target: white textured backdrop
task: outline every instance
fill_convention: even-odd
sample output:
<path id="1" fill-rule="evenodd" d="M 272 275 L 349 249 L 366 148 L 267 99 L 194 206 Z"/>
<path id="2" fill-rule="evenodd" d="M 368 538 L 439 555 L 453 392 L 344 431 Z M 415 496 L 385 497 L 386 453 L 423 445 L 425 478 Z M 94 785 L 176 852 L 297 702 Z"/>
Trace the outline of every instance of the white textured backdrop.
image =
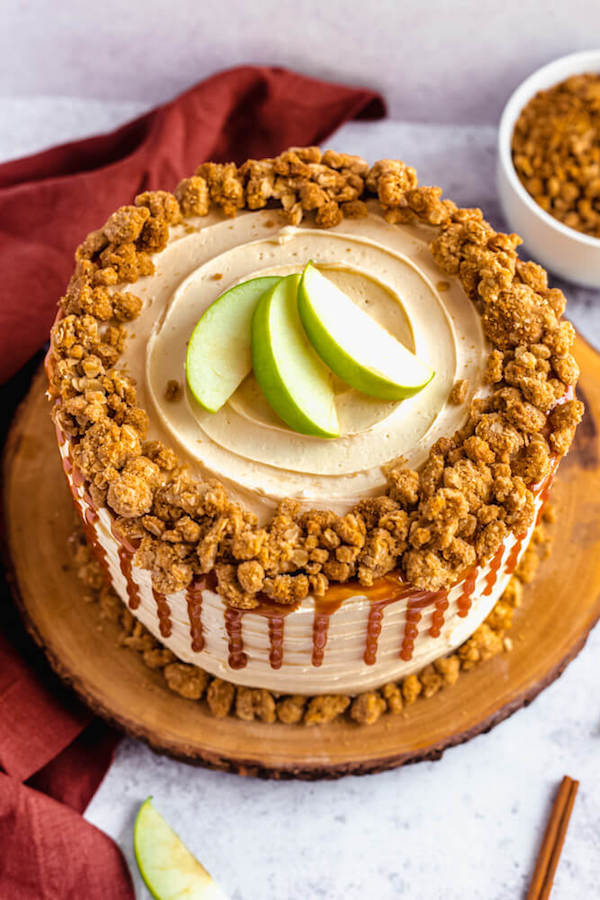
<path id="1" fill-rule="evenodd" d="M 144 102 L 165 100 L 205 75 L 234 64 L 256 62 L 288 66 L 321 77 L 365 84 L 382 90 L 389 99 L 392 114 L 414 121 L 464 122 L 496 122 L 505 95 L 531 70 L 558 55 L 592 46 L 599 33 L 600 7 L 592 0 L 378 0 L 296 0 L 292 3 L 285 0 L 118 0 L 3 0 L 0 36 L 0 79 L 5 93 L 20 96 L 39 93 L 111 100 L 136 99 Z"/>
<path id="2" fill-rule="evenodd" d="M 392 121 L 344 126 L 328 144 L 368 157 L 399 156 L 417 166 L 422 182 L 443 184 L 447 194 L 462 204 L 481 205 L 494 224 L 501 224 L 495 189 L 495 126 L 501 107 L 513 87 L 534 68 L 558 55 L 589 47 L 600 32 L 600 8 L 585 0 L 562 3 L 527 0 L 514 3 L 379 0 L 354 9 L 346 0 L 282 2 L 176 0 L 172 2 L 107 0 L 98 6 L 75 0 L 3 0 L 0 36 L 0 161 L 56 143 L 111 128 L 218 69 L 245 62 L 282 64 L 313 75 L 381 89 L 389 100 Z M 600 884 L 600 705 L 598 694 L 600 632 L 596 631 L 579 657 L 539 699 L 493 731 L 447 753 L 441 761 L 380 775 L 328 783 L 269 783 L 195 769 L 157 756 L 135 741 L 124 740 L 109 774 L 89 807 L 87 817 L 118 840 L 132 866 L 139 898 L 148 898 L 137 877 L 131 851 L 132 822 L 137 806 L 148 794 L 235 900 L 389 900 L 400 897 L 410 900 L 511 900 L 523 896 L 555 785 L 566 771 L 582 781 L 553 896 L 557 900 L 597 898 Z M 600 345 L 600 294 L 563 286 L 568 292 L 570 315 L 588 338 Z"/>

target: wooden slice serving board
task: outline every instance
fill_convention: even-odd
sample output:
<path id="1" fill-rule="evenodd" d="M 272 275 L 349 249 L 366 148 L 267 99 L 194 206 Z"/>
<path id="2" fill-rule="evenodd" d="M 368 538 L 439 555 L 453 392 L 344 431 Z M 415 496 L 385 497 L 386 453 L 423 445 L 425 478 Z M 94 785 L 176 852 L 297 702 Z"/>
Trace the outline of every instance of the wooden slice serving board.
<path id="1" fill-rule="evenodd" d="M 515 648 L 461 674 L 456 685 L 412 706 L 399 716 L 385 715 L 374 725 L 363 728 L 345 720 L 316 728 L 212 718 L 204 704 L 183 699 L 167 689 L 161 674 L 148 670 L 137 653 L 117 646 L 117 625 L 101 621 L 97 605 L 82 602 L 82 587 L 70 565 L 66 542 L 75 522 L 70 497 L 64 481 L 44 393 L 46 376 L 38 374 L 14 422 L 5 453 L 4 507 L 15 598 L 30 633 L 44 650 L 53 668 L 97 713 L 157 750 L 187 761 L 246 774 L 313 779 L 379 771 L 414 761 L 439 758 L 444 750 L 488 730 L 528 702 L 559 675 L 584 645 L 587 635 L 600 616 L 600 462 L 597 424 L 600 420 L 600 356 L 579 337 L 575 350 L 582 369 L 579 394 L 586 404 L 586 415 L 570 454 L 561 465 L 552 495 L 559 511 L 555 552 L 544 562 L 534 583 L 528 587 L 511 633 Z"/>

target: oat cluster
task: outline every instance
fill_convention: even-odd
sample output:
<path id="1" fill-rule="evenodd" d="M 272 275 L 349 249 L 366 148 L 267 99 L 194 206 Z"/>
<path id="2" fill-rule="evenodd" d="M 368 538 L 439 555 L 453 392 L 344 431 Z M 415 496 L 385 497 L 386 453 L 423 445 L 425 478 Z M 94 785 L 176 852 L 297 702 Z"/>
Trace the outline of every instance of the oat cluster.
<path id="1" fill-rule="evenodd" d="M 73 461 L 87 480 L 94 505 L 111 509 L 119 530 L 137 545 L 136 564 L 151 571 L 156 590 L 167 594 L 187 587 L 196 576 L 215 571 L 221 596 L 233 607 L 251 609 L 263 594 L 281 604 L 293 604 L 311 593 L 322 596 L 330 584 L 356 580 L 366 586 L 395 569 L 417 587 L 435 590 L 454 584 L 469 566 L 490 560 L 508 533 L 523 533 L 533 521 L 534 485 L 549 473 L 554 459 L 567 451 L 584 407 L 571 395 L 579 373 L 572 353 L 574 328 L 561 318 L 566 301 L 560 289 L 549 289 L 544 269 L 517 256 L 518 236 L 496 233 L 477 209 L 459 209 L 435 187 L 419 187 L 415 170 L 398 160 L 382 160 L 370 168 L 362 159 L 312 147 L 289 150 L 274 159 L 247 162 L 242 165 L 205 163 L 172 194 L 163 191 L 145 192 L 110 217 L 104 227 L 90 234 L 76 252 L 76 266 L 53 327 L 48 368 L 54 420 L 71 441 Z M 376 199 L 387 222 L 420 224 L 429 230 L 431 251 L 441 273 L 457 276 L 480 314 L 491 347 L 486 375 L 490 395 L 472 402 L 464 428 L 436 442 L 420 472 L 406 468 L 400 460 L 389 468 L 387 492 L 359 503 L 347 514 L 301 509 L 297 503 L 285 500 L 267 525 L 260 528 L 253 513 L 230 499 L 220 482 L 200 480 L 181 467 L 173 450 L 156 441 L 147 441 L 148 416 L 137 404 L 135 384 L 117 365 L 127 334 L 127 325 L 140 311 L 141 301 L 135 294 L 135 280 L 154 271 L 153 256 L 165 247 L 171 229 L 202 226 L 202 217 L 216 207 L 229 216 L 241 209 L 280 208 L 286 221 L 297 223 L 309 214 L 321 228 L 337 224 L 343 215 L 364 215 L 366 199 Z M 467 385 L 458 383 L 451 399 L 460 403 Z"/>
<path id="2" fill-rule="evenodd" d="M 547 90 L 537 93 L 523 109 L 515 126 L 512 141 L 513 160 L 518 176 L 529 193 L 542 208 L 567 226 L 596 237 L 600 237 L 600 74 L 584 74 L 573 76 Z"/>
<path id="3" fill-rule="evenodd" d="M 466 671 L 500 653 L 512 650 L 512 639 L 507 635 L 513 623 L 514 612 L 522 604 L 523 586 L 533 580 L 540 561 L 549 553 L 548 530 L 543 524 L 536 527 L 532 540 L 515 574 L 487 619 L 456 652 L 397 682 L 389 682 L 381 688 L 354 696 L 333 694 L 312 696 L 279 694 L 263 689 L 243 687 L 210 675 L 198 667 L 180 662 L 172 652 L 157 641 L 131 613 L 106 581 L 101 568 L 80 530 L 74 531 L 70 542 L 75 570 L 87 589 L 86 600 L 99 603 L 101 620 L 116 622 L 120 628 L 119 644 L 139 653 L 147 667 L 161 672 L 169 688 L 186 699 L 205 702 L 209 711 L 218 718 L 232 715 L 246 721 L 257 720 L 269 723 L 316 725 L 329 723 L 343 716 L 359 725 L 373 725 L 384 713 L 395 714 L 405 713 L 416 700 L 430 698 L 443 689 L 455 685 L 461 671 Z M 552 509 L 546 509 L 545 521 L 553 521 Z"/>

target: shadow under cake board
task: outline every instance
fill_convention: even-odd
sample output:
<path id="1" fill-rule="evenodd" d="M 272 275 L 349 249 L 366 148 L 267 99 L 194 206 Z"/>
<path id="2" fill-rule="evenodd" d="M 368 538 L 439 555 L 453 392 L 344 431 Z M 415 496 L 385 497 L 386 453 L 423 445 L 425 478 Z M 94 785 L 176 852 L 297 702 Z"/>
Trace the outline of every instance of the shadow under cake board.
<path id="1" fill-rule="evenodd" d="M 587 408 L 570 453 L 561 464 L 551 495 L 557 506 L 560 545 L 542 564 L 533 584 L 526 586 L 524 604 L 516 613 L 512 632 L 513 648 L 461 674 L 456 684 L 425 701 L 417 701 L 401 715 L 383 715 L 374 725 L 361 727 L 345 719 L 311 727 L 213 718 L 205 704 L 184 699 L 169 690 L 161 673 L 149 669 L 138 654 L 117 644 L 119 625 L 101 619 L 98 604 L 82 602 L 82 586 L 72 566 L 67 541 L 74 528 L 73 505 L 63 477 L 45 395 L 45 374 L 38 373 L 14 420 L 5 451 L 4 466 L 5 528 L 13 594 L 28 630 L 42 648 L 54 669 L 96 713 L 156 750 L 182 760 L 239 773 L 269 777 L 315 779 L 380 771 L 411 762 L 439 758 L 444 750 L 487 731 L 530 701 L 558 676 L 583 647 L 590 630 L 600 617 L 600 466 L 598 436 L 600 417 L 600 355 L 579 336 L 574 350 L 582 370 L 578 393 Z"/>

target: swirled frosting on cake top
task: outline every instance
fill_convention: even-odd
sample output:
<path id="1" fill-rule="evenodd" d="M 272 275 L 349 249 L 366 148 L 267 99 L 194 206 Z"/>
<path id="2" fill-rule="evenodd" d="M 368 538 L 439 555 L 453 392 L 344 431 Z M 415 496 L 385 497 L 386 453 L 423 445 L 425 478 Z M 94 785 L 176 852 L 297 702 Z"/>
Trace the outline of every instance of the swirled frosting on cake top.
<path id="1" fill-rule="evenodd" d="M 151 412 L 151 437 L 161 438 L 180 453 L 191 469 L 204 477 L 216 477 L 264 520 L 283 498 L 294 498 L 308 507 L 328 508 L 343 514 L 361 499 L 384 491 L 386 467 L 399 458 L 413 469 L 422 465 L 434 441 L 453 432 L 465 421 L 467 405 L 451 405 L 447 399 L 456 380 L 468 380 L 470 397 L 481 387 L 486 349 L 479 316 L 456 278 L 441 282 L 428 247 L 430 230 L 422 226 L 398 228 L 388 225 L 374 206 L 365 220 L 345 220 L 333 229 L 283 226 L 270 211 L 242 213 L 232 221 L 211 217 L 198 221 L 198 230 L 175 228 L 168 246 L 157 258 L 155 275 L 137 282 L 135 291 L 145 300 L 143 311 L 132 327 L 124 357 L 129 371 L 136 379 L 142 403 Z M 186 344 L 201 314 L 229 287 L 260 275 L 284 275 L 301 271 L 309 258 L 358 305 L 435 370 L 434 380 L 415 396 L 398 402 L 380 401 L 358 392 L 333 376 L 341 435 L 332 441 L 300 434 L 287 427 L 270 408 L 251 373 L 218 413 L 208 413 L 183 389 L 173 401 L 165 387 L 173 380 L 184 386 Z"/>

